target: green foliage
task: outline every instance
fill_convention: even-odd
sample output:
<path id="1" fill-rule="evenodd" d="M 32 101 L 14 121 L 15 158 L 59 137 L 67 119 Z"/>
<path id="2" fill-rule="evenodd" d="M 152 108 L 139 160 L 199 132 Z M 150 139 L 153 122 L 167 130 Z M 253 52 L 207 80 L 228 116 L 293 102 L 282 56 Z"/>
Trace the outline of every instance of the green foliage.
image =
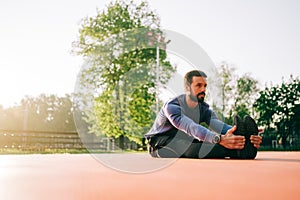
<path id="1" fill-rule="evenodd" d="M 254 105 L 254 107 L 256 111 L 259 115 L 259 121 L 258 121 L 260 125 L 267 125 L 268 128 L 270 128 L 270 126 L 273 121 L 273 117 L 277 111 L 279 105 L 278 98 L 280 94 L 279 91 L 279 87 L 272 87 L 270 88 L 266 87 L 265 89 L 259 92 L 259 96 Z"/>
<path id="2" fill-rule="evenodd" d="M 119 123 L 119 119 L 115 117 L 116 109 L 114 112 L 114 106 L 113 106 L 115 103 L 113 98 L 112 97 L 112 93 L 109 91 L 107 91 L 102 93 L 102 95 L 97 98 L 95 102 L 95 107 L 98 125 L 99 126 L 102 133 L 109 137 L 113 137 L 117 138 L 124 134 L 124 131 L 120 128 Z"/>
<path id="3" fill-rule="evenodd" d="M 98 10 L 94 17 L 86 17 L 82 22 L 79 32 L 79 41 L 73 43 L 74 51 L 80 55 L 86 56 L 90 56 L 99 45 L 113 35 L 118 35 L 123 32 L 129 30 L 137 29 L 146 27 L 150 27 L 154 29 L 159 28 L 159 20 L 157 16 L 151 11 L 149 11 L 148 5 L 145 1 L 137 5 L 134 1 L 125 1 L 117 0 L 111 2 L 104 11 Z"/>
<path id="4" fill-rule="evenodd" d="M 283 81 L 281 85 L 271 87 L 267 87 L 260 92 L 260 96 L 256 101 L 254 105 L 256 111 L 259 115 L 259 124 L 267 126 L 267 130 L 275 126 L 277 129 L 283 145 L 285 148 L 287 138 L 290 136 L 290 138 L 299 136 L 299 132 L 300 126 L 299 122 L 300 104 L 300 81 L 298 77 L 294 78 L 292 75 L 287 83 Z"/>
<path id="5" fill-rule="evenodd" d="M 148 84 L 142 85 L 138 88 L 136 89 L 132 95 L 132 97 L 134 101 L 130 101 L 129 104 L 129 108 L 131 119 L 137 123 L 144 126 L 150 126 L 148 125 L 152 123 L 152 121 L 153 112 L 151 112 L 151 107 L 149 107 L 149 105 L 151 106 L 155 101 L 155 97 L 154 93 L 149 93 L 149 88 L 153 88 L 153 84 Z"/>

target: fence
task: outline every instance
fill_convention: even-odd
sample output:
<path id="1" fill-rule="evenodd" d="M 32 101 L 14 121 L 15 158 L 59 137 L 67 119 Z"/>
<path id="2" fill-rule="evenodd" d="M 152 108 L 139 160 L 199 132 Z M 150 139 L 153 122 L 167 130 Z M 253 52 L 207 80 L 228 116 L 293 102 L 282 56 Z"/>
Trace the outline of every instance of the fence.
<path id="1" fill-rule="evenodd" d="M 99 150 L 108 151 L 114 150 L 114 140 L 110 138 L 103 138 L 100 140 L 96 136 L 92 134 L 88 137 L 85 137 L 84 143 L 82 141 L 77 132 L 62 132 L 40 131 L 27 131 L 5 130 L 0 130 L 0 149 L 16 149 L 30 151 L 43 151 L 46 149 L 73 149 L 82 150 L 86 149 L 85 144 L 88 145 L 89 149 L 95 149 Z"/>

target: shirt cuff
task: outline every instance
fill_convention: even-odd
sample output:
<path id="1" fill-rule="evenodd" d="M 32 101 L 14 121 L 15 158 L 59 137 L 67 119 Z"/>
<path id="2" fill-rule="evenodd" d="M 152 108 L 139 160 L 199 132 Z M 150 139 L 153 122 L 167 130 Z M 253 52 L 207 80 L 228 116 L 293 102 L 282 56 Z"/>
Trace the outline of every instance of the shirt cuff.
<path id="1" fill-rule="evenodd" d="M 213 138 L 215 135 L 215 133 L 211 131 L 207 131 L 204 141 L 207 142 L 211 143 L 212 145 L 213 143 Z"/>

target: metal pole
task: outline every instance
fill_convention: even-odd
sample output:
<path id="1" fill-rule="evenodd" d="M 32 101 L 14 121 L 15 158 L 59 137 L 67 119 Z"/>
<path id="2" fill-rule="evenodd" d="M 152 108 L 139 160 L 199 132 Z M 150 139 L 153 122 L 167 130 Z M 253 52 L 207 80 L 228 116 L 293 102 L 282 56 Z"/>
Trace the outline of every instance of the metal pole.
<path id="1" fill-rule="evenodd" d="M 23 125 L 23 130 L 26 131 L 28 126 L 28 114 L 29 110 L 28 106 L 28 102 L 26 102 L 26 106 L 24 110 L 24 114 Z"/>
<path id="2" fill-rule="evenodd" d="M 28 106 L 28 102 L 26 102 L 26 105 L 24 111 L 23 126 L 23 131 L 24 131 L 22 135 L 22 148 L 23 148 L 27 147 L 28 143 L 27 145 L 27 133 L 24 132 L 27 130 L 28 126 L 28 114 L 29 110 Z"/>
<path id="3" fill-rule="evenodd" d="M 157 42 L 156 53 L 156 113 L 160 112 L 159 111 L 159 100 L 158 96 L 159 92 L 159 86 L 158 88 L 159 84 L 159 45 Z"/>

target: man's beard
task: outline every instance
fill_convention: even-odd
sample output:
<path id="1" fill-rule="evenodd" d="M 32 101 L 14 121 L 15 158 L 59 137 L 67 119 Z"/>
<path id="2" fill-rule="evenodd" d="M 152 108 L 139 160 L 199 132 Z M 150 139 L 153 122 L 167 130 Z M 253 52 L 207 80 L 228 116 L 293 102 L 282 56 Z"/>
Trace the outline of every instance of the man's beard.
<path id="1" fill-rule="evenodd" d="M 191 95 L 189 95 L 191 100 L 195 102 L 202 103 L 204 102 L 205 94 L 205 92 L 201 92 L 196 95 L 189 94 Z M 199 96 L 203 94 L 203 97 L 199 97 Z"/>

